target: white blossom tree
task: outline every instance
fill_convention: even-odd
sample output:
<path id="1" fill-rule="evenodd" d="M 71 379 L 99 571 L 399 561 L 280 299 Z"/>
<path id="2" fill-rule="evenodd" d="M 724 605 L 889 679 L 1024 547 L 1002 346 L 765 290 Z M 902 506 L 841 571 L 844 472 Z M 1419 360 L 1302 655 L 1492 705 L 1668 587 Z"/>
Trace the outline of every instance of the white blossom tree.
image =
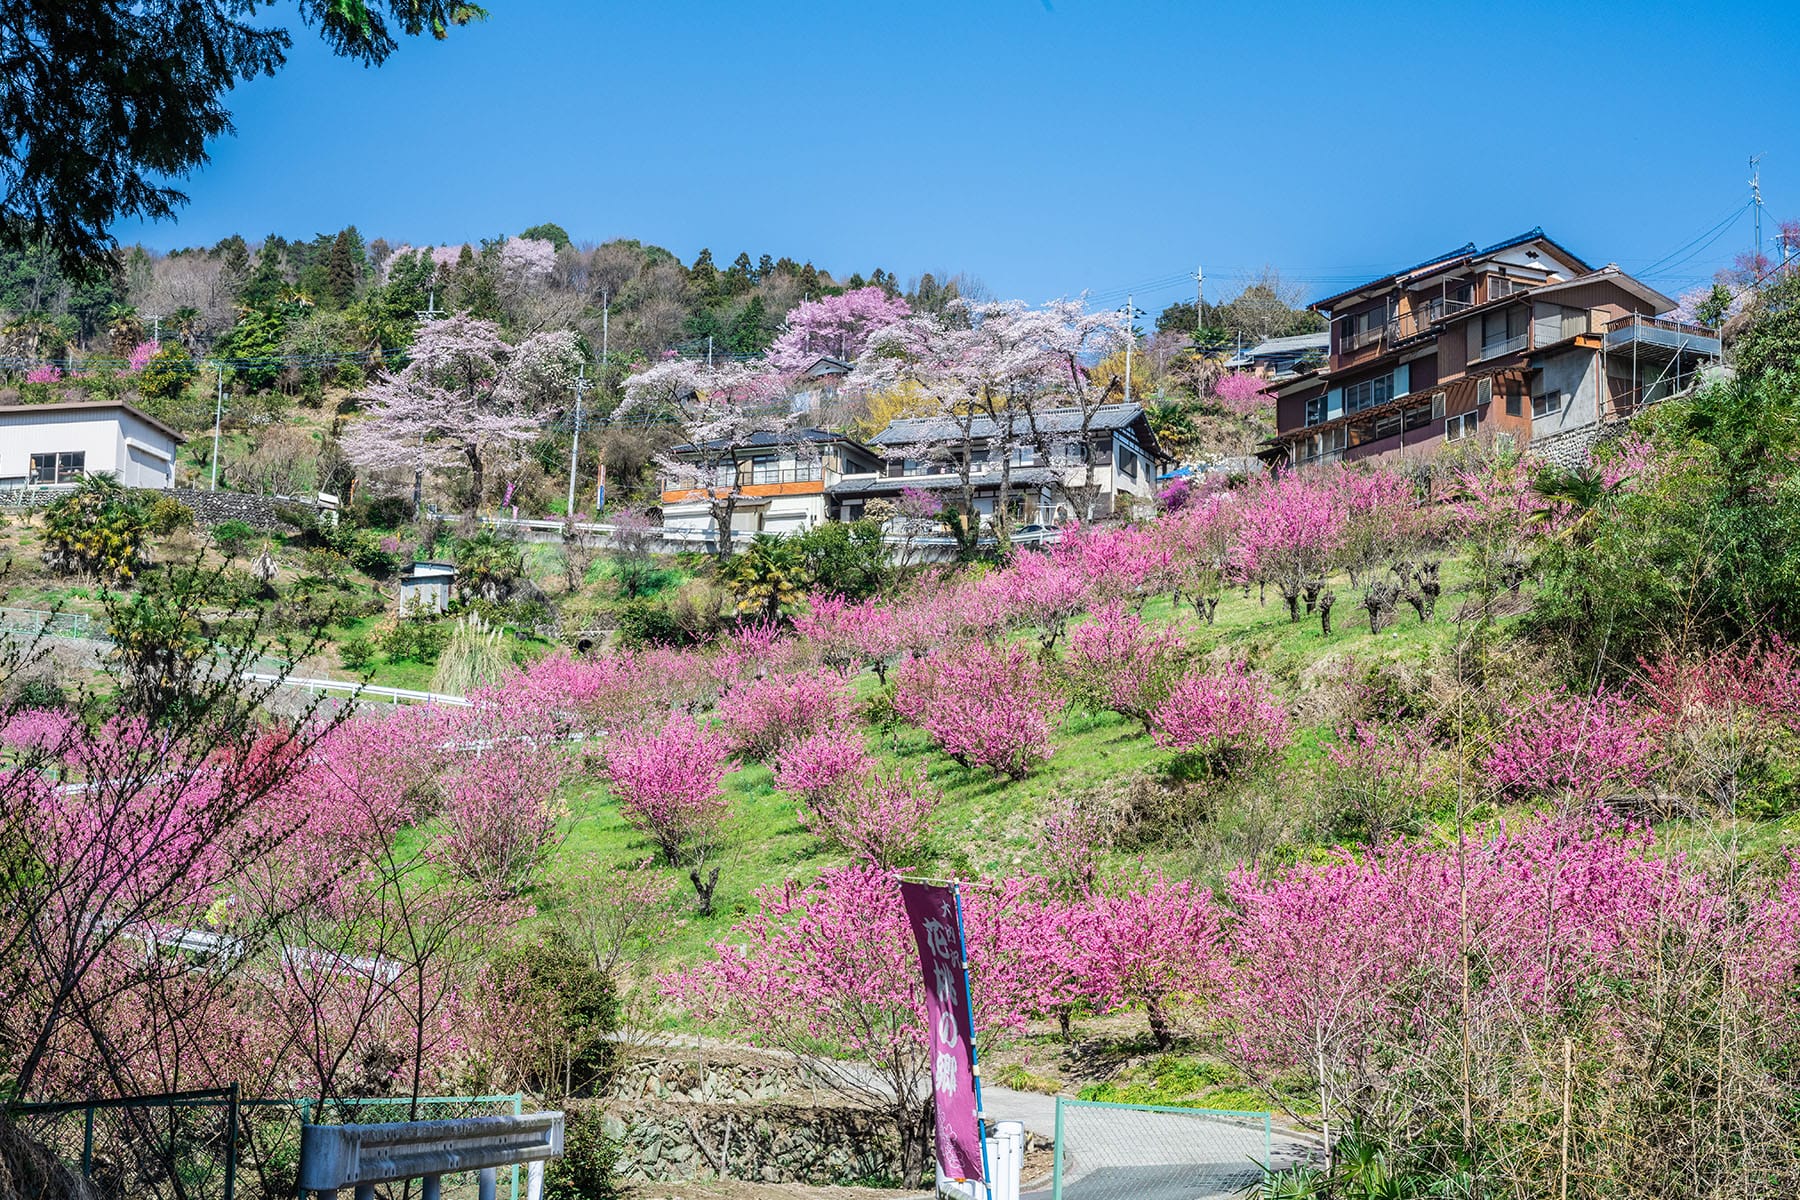
<path id="1" fill-rule="evenodd" d="M 575 339 L 567 331 L 534 335 L 515 348 L 506 344 L 494 323 L 461 314 L 422 325 L 405 367 L 369 387 L 361 396 L 367 416 L 344 431 L 342 446 L 350 461 L 368 470 L 413 470 L 418 481 L 427 470 L 466 468 L 470 475 L 470 512 L 483 501 L 491 459 L 520 451 L 539 436 L 544 412 L 569 388 L 580 359 Z"/>
<path id="2" fill-rule="evenodd" d="M 676 425 L 681 442 L 655 460 L 670 490 L 687 491 L 706 500 L 715 529 L 717 555 L 722 561 L 731 554 L 731 525 L 735 509 L 747 493 L 737 465 L 737 454 L 756 433 L 767 434 L 774 445 L 806 453 L 811 449 L 794 434 L 798 419 L 782 401 L 784 393 L 778 378 L 748 364 L 727 361 L 716 366 L 677 358 L 661 362 L 626 378 L 619 416 L 635 412 L 666 417 Z"/>
<path id="3" fill-rule="evenodd" d="M 992 468 L 998 479 L 994 531 L 1003 544 L 1007 541 L 1014 463 L 1022 449 L 1048 453 L 1057 444 L 1038 417 L 1042 409 L 1066 400 L 1084 410 L 1079 432 L 1084 444 L 1094 413 L 1104 401 L 1104 393 L 1089 386 L 1082 360 L 1124 343 L 1123 320 L 1112 314 L 1086 314 L 1078 301 L 1060 301 L 1036 310 L 1019 301 L 981 302 L 957 300 L 941 315 L 922 313 L 909 316 L 873 333 L 847 386 L 876 392 L 906 385 L 928 400 L 926 456 L 958 475 L 961 511 L 972 535 L 977 476 Z M 1085 486 L 1094 493 L 1094 470 L 1089 463 Z"/>

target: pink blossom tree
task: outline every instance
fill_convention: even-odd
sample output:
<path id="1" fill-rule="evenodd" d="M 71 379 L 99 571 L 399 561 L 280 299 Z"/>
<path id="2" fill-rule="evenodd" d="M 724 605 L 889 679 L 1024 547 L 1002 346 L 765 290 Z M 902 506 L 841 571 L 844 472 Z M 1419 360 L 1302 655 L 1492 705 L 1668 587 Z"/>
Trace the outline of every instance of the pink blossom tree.
<path id="1" fill-rule="evenodd" d="M 1227 410 L 1240 416 L 1247 416 L 1270 409 L 1273 405 L 1273 397 L 1267 389 L 1267 382 L 1253 374 L 1241 372 L 1228 372 L 1219 376 L 1213 384 L 1212 394 Z"/>
<path id="2" fill-rule="evenodd" d="M 702 850 L 717 837 L 730 805 L 722 789 L 723 778 L 734 766 L 726 736 L 692 720 L 672 719 L 659 727 L 623 730 L 609 739 L 604 758 L 607 779 L 629 824 L 651 838 L 671 865 L 681 865 L 690 850 Z"/>
<path id="3" fill-rule="evenodd" d="M 916 1188 L 927 1166 L 934 1118 L 918 957 L 902 911 L 896 877 L 860 864 L 825 873 L 808 886 L 793 883 L 759 892 L 760 908 L 713 948 L 716 958 L 665 980 L 665 992 L 704 1019 L 720 1023 L 753 1043 L 788 1052 L 823 1086 L 890 1116 L 901 1141 L 905 1183 Z M 1017 919 L 1003 897 L 972 894 L 966 906 L 976 1036 L 984 1041 L 1020 1029 L 1018 957 L 1005 952 L 999 929 Z"/>
<path id="4" fill-rule="evenodd" d="M 1059 697 L 1047 673 L 1030 649 L 1020 645 L 975 643 L 952 652 L 933 655 L 928 667 L 911 664 L 900 678 L 895 705 L 902 713 L 912 712 L 948 755 L 967 766 L 978 766 L 1020 780 L 1035 766 L 1050 756 L 1051 715 L 1059 708 Z"/>
<path id="5" fill-rule="evenodd" d="M 1589 697 L 1546 691 L 1507 709 L 1505 724 L 1482 762 L 1484 774 L 1499 789 L 1540 796 L 1564 795 L 1587 802 L 1601 801 L 1648 782 L 1650 757 L 1655 744 L 1648 725 L 1622 697 L 1602 692 Z"/>
<path id="6" fill-rule="evenodd" d="M 719 714 L 732 738 L 733 751 L 752 761 L 769 761 L 789 745 L 821 731 L 840 726 L 850 714 L 851 700 L 841 681 L 823 673 L 807 671 L 790 674 L 771 674 L 731 688 L 720 701 Z"/>
<path id="7" fill-rule="evenodd" d="M 870 761 L 861 770 L 841 775 L 833 785 L 814 789 L 802 813 L 802 821 L 829 845 L 846 850 L 855 857 L 883 869 L 895 869 L 917 858 L 928 840 L 930 817 L 941 802 L 941 795 L 926 779 L 923 769 L 896 764 L 886 769 Z"/>
<path id="8" fill-rule="evenodd" d="M 1222 771 L 1252 768 L 1280 753 L 1290 742 L 1290 719 L 1263 677 L 1235 663 L 1218 672 L 1193 674 L 1176 684 L 1152 716 L 1153 735 L 1157 743 L 1205 762 L 1212 769 Z"/>
<path id="9" fill-rule="evenodd" d="M 1334 555 L 1338 552 L 1345 519 L 1343 508 L 1335 502 L 1335 490 L 1319 478 L 1305 473 L 1290 473 L 1254 489 L 1244 496 L 1234 557 L 1246 578 L 1265 579 L 1275 584 L 1288 606 L 1291 621 L 1300 619 L 1300 595 L 1310 589 L 1316 596 L 1329 575 Z"/>
<path id="10" fill-rule="evenodd" d="M 1073 628 L 1061 668 L 1070 697 L 1076 703 L 1095 710 L 1110 710 L 1141 722 L 1147 734 L 1152 729 L 1153 715 L 1179 681 L 1188 651 L 1179 631 L 1167 626 L 1149 626 L 1141 617 L 1114 602 L 1096 607 L 1090 620 Z"/>
<path id="11" fill-rule="evenodd" d="M 768 365 L 786 376 L 802 372 L 821 356 L 831 356 L 848 363 L 862 354 L 872 334 L 912 314 L 904 298 L 888 295 L 882 288 L 868 287 L 806 300 L 788 312 L 783 330 L 767 351 Z"/>
<path id="12" fill-rule="evenodd" d="M 1090 1000 L 1101 1010 L 1142 1006 L 1156 1047 L 1166 1049 L 1172 1044 L 1176 1005 L 1203 1000 L 1226 980 L 1226 954 L 1220 915 L 1210 896 L 1187 881 L 1171 882 L 1155 874 L 1149 874 L 1124 891 L 1094 893 L 1076 915 L 1075 933 L 1081 944 L 1083 984 Z"/>

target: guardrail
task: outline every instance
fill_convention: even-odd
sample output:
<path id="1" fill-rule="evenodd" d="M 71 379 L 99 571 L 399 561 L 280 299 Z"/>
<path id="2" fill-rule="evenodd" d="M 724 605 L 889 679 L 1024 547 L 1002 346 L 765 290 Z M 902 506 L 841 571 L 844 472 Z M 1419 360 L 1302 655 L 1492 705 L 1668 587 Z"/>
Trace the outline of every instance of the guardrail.
<path id="1" fill-rule="evenodd" d="M 397 703 L 402 700 L 455 707 L 467 707 L 472 703 L 465 697 L 448 694 L 365 684 L 355 681 L 302 677 L 264 672 L 247 671 L 241 677 L 252 682 L 276 684 L 314 691 L 351 693 L 354 698 L 369 697 L 390 699 Z"/>
<path id="2" fill-rule="evenodd" d="M 480 1200 L 495 1200 L 498 1167 L 525 1164 L 528 1168 L 526 1200 L 541 1200 L 544 1162 L 564 1154 L 564 1113 L 551 1112 L 516 1116 L 477 1117 L 459 1120 L 340 1126 L 307 1125 L 302 1131 L 297 1187 L 303 1197 L 309 1193 L 321 1200 L 336 1200 L 341 1188 L 352 1187 L 357 1200 L 373 1200 L 376 1184 L 423 1179 L 422 1200 L 440 1200 L 443 1174 L 473 1170 L 478 1172 Z"/>

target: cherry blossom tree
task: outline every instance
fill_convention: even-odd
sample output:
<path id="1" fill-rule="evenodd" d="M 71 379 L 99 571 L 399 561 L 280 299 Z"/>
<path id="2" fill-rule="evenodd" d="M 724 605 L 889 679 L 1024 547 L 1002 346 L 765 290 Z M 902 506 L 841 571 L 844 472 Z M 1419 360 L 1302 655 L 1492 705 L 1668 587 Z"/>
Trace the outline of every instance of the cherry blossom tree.
<path id="1" fill-rule="evenodd" d="M 714 524 L 717 555 L 722 562 L 732 553 L 731 522 L 748 481 L 740 472 L 736 453 L 756 433 L 772 436 L 775 444 L 808 454 L 807 444 L 794 437 L 798 417 L 782 404 L 780 380 L 759 368 L 727 361 L 714 366 L 676 358 L 662 361 L 626 378 L 619 416 L 638 414 L 671 420 L 681 441 L 673 450 L 660 454 L 655 461 L 665 477 L 664 488 L 706 501 Z"/>
<path id="2" fill-rule="evenodd" d="M 1168 1049 L 1173 1040 L 1176 1005 L 1205 999 L 1226 981 L 1226 955 L 1220 914 L 1210 895 L 1186 881 L 1171 882 L 1150 872 L 1127 889 L 1090 895 L 1075 917 L 1075 935 L 1081 946 L 1081 976 L 1086 995 L 1101 1010 L 1142 1006 L 1157 1048 Z"/>
<path id="3" fill-rule="evenodd" d="M 426 470 L 462 467 L 469 471 L 471 512 L 484 500 L 488 469 L 496 457 L 520 452 L 540 435 L 545 395 L 557 393 L 573 380 L 576 363 L 573 340 L 565 333 L 535 335 L 515 349 L 504 342 L 495 324 L 462 314 L 422 325 L 408 361 L 400 371 L 371 385 L 361 396 L 366 416 L 346 429 L 341 441 L 346 455 L 359 466 L 372 470 L 413 471 L 417 480 Z"/>
<path id="4" fill-rule="evenodd" d="M 975 643 L 913 663 L 899 676 L 895 708 L 921 722 L 946 753 L 965 765 L 983 767 L 1019 780 L 1050 755 L 1051 717 L 1059 706 L 1059 697 L 1044 668 L 1028 647 L 1016 644 Z"/>
<path id="5" fill-rule="evenodd" d="M 1334 556 L 1339 550 L 1345 515 L 1330 486 L 1308 473 L 1289 473 L 1260 486 L 1243 498 L 1234 557 L 1245 576 L 1273 581 L 1288 606 L 1291 621 L 1299 620 L 1301 593 L 1319 594 L 1330 572 Z"/>
<path id="6" fill-rule="evenodd" d="M 766 358 L 770 366 L 786 376 L 803 371 L 821 356 L 832 356 L 844 361 L 854 361 L 864 350 L 872 334 L 912 314 L 908 303 L 900 296 L 891 296 L 879 287 L 866 287 L 804 301 L 788 312 L 783 330 L 770 347 Z"/>

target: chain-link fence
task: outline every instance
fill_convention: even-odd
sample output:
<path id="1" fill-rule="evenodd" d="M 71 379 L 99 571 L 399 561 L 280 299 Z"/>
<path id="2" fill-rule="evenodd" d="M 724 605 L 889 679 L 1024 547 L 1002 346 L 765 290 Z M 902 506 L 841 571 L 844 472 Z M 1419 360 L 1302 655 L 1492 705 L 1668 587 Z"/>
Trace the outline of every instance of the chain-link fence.
<path id="1" fill-rule="evenodd" d="M 91 1181 L 98 1196 L 134 1200 L 290 1200 L 296 1194 L 301 1128 L 304 1124 L 362 1124 L 516 1114 L 523 1112 L 523 1095 L 320 1100 L 312 1099 L 239 1099 L 235 1087 L 99 1101 L 15 1104 L 9 1108 L 20 1130 Z M 474 1200 L 479 1190 L 475 1171 L 443 1176 L 443 1200 Z M 501 1195 L 518 1200 L 523 1175 L 515 1168 L 500 1175 Z M 397 1184 L 377 1192 L 390 1200 L 405 1200 L 409 1185 Z"/>
<path id="2" fill-rule="evenodd" d="M 1285 1143 L 1278 1145 L 1269 1113 L 1092 1102 L 1057 1099 L 1053 1182 L 1047 1194 L 1055 1200 L 1203 1200 L 1238 1196 L 1262 1177 L 1263 1167 L 1273 1161 L 1278 1169 L 1293 1153 Z"/>

